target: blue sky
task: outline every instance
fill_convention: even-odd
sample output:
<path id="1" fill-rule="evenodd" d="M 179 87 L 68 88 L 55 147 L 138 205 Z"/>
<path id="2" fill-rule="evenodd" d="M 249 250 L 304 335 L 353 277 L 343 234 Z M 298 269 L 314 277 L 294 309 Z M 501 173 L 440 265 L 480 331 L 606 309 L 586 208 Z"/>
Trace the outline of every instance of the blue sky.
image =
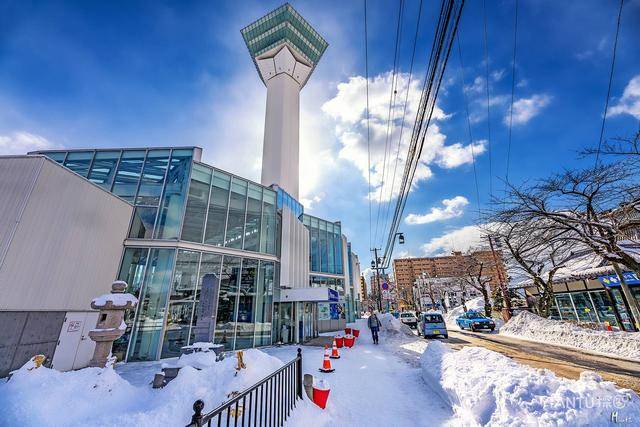
<path id="1" fill-rule="evenodd" d="M 205 162 L 258 181 L 266 94 L 238 30 L 281 4 L 273 1 L 191 2 L 29 2 L 4 0 L 0 8 L 0 154 L 15 154 L 38 148 L 133 146 L 196 145 L 203 147 Z M 431 255 L 468 247 L 476 242 L 476 200 L 471 145 L 475 155 L 481 206 L 487 204 L 490 184 L 499 192 L 505 175 L 508 128 L 505 121 L 510 102 L 514 1 L 487 1 L 489 50 L 492 181 L 489 169 L 482 21 L 482 1 L 466 1 L 460 31 L 466 86 L 462 86 L 457 49 L 452 53 L 438 104 L 439 108 L 406 209 L 401 228 L 408 242 L 396 254 Z M 618 4 L 617 0 L 565 1 L 520 1 L 510 181 L 518 183 L 593 160 L 579 160 L 577 151 L 597 144 L 607 87 Z M 364 109 L 363 1 L 292 1 L 293 6 L 323 35 L 330 45 L 301 96 L 301 195 L 309 213 L 341 222 L 364 266 L 369 265 L 369 222 Z M 373 213 L 375 226 L 385 146 L 390 83 L 399 2 L 369 0 L 369 65 L 373 138 Z M 640 0 L 625 1 L 606 137 L 628 136 L 637 131 L 640 118 Z M 424 1 L 408 110 L 397 175 L 398 179 L 429 52 L 437 11 L 435 2 Z M 406 0 L 400 49 L 398 111 L 402 111 L 419 1 Z M 400 128 L 399 113 L 392 125 L 380 224 L 384 221 Z M 469 141 L 463 89 L 469 101 L 473 141 Z M 383 243 L 383 225 L 378 226 L 377 247 Z"/>

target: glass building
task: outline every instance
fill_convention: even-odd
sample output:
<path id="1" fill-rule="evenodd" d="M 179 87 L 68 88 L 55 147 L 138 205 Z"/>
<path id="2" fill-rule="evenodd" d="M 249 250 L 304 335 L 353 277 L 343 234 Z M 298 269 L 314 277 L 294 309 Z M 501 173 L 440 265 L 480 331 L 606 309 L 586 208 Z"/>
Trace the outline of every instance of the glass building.
<path id="1" fill-rule="evenodd" d="M 169 148 L 52 151 L 40 152 L 71 170 L 134 205 L 128 238 L 125 242 L 118 280 L 128 282 L 128 291 L 140 299 L 136 311 L 127 312 L 125 335 L 114 344 L 114 354 L 122 360 L 139 361 L 178 356 L 182 347 L 197 342 L 206 341 L 223 344 L 227 350 L 239 349 L 271 344 L 272 307 L 278 267 L 277 248 L 278 236 L 277 191 L 198 162 L 202 151 L 198 147 Z"/>

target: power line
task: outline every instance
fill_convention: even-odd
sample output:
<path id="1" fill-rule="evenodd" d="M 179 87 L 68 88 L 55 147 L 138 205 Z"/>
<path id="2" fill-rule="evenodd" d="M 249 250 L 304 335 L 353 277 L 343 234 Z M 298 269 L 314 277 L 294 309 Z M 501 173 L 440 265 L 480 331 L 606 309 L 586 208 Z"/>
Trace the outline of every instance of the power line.
<path id="1" fill-rule="evenodd" d="M 383 268 L 388 268 L 395 243 L 395 235 L 401 220 L 411 186 L 424 146 L 426 136 L 433 114 L 436 101 L 458 26 L 464 4 L 464 0 L 457 1 L 453 0 L 443 0 L 441 7 L 433 42 L 420 100 L 412 132 L 411 140 L 400 191 L 385 248 L 383 262 Z"/>
<path id="2" fill-rule="evenodd" d="M 365 69 L 366 91 L 366 111 L 367 133 L 368 168 L 368 193 L 367 197 L 369 201 L 369 246 L 372 247 L 372 213 L 371 190 L 371 161 L 370 138 L 370 128 L 369 105 L 369 91 L 368 68 L 368 41 L 367 18 L 367 0 L 364 0 L 364 12 L 365 60 Z"/>
<path id="3" fill-rule="evenodd" d="M 393 121 L 393 116 L 395 109 L 395 96 L 397 93 L 397 70 L 399 54 L 399 49 L 402 31 L 402 20 L 404 0 L 400 0 L 397 25 L 396 30 L 396 37 L 394 55 L 394 60 L 392 76 L 388 112 L 387 127 L 386 132 L 382 176 L 378 201 L 376 224 L 374 238 L 374 242 L 377 242 L 382 198 L 384 187 L 386 172 L 387 154 L 388 150 L 391 125 Z"/>
<path id="4" fill-rule="evenodd" d="M 515 3 L 514 34 L 513 39 L 513 51 L 512 74 L 511 95 L 510 116 L 509 120 L 508 143 L 507 158 L 505 180 L 505 187 L 508 185 L 509 177 L 510 157 L 512 138 L 512 128 L 513 110 L 515 90 L 516 70 L 516 63 L 517 41 L 518 17 L 518 6 L 519 2 L 516 0 Z"/>
<path id="5" fill-rule="evenodd" d="M 615 65 L 617 47 L 620 27 L 622 11 L 624 2 L 624 0 L 620 0 L 619 11 L 617 21 L 615 37 L 613 48 L 612 60 L 609 78 L 607 95 L 605 103 L 604 113 L 601 127 L 600 134 L 596 156 L 595 165 L 598 166 L 601 149 L 602 141 L 603 141 L 604 131 L 609 102 Z"/>
<path id="6" fill-rule="evenodd" d="M 488 135 L 487 139 L 488 143 L 489 173 L 490 177 L 489 182 L 489 189 L 490 197 L 493 197 L 493 192 L 492 179 L 493 181 L 492 162 L 491 137 L 490 101 L 489 76 L 488 40 L 486 6 L 485 0 L 483 0 L 483 19 L 484 41 L 485 76 L 486 80 L 486 95 L 487 117 L 487 127 Z"/>
<path id="7" fill-rule="evenodd" d="M 393 193 L 395 186 L 396 175 L 399 161 L 399 155 L 402 139 L 408 103 L 408 99 L 412 80 L 414 63 L 416 48 L 420 25 L 423 0 L 420 0 L 419 5 L 415 32 L 409 71 L 409 75 L 405 97 L 402 117 L 396 153 L 396 157 L 389 197 L 385 211 L 385 215 L 383 233 L 387 228 L 388 221 L 389 219 L 390 205 L 393 198 Z"/>
<path id="8" fill-rule="evenodd" d="M 460 65 L 460 69 L 462 88 L 463 98 L 464 98 L 469 140 L 471 150 L 475 185 L 478 217 L 478 221 L 480 221 L 480 216 L 481 212 L 480 207 L 480 196 L 477 173 L 475 155 L 473 144 L 472 130 L 469 109 L 469 105 L 467 95 L 465 89 L 464 66 L 461 50 L 461 36 L 460 31 L 458 31 L 457 38 L 458 53 Z"/>

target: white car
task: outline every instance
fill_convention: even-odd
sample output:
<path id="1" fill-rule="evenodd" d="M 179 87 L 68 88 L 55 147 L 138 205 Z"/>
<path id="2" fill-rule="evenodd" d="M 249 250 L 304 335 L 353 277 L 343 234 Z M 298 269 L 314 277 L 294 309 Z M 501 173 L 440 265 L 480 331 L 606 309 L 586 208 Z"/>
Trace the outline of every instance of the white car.
<path id="1" fill-rule="evenodd" d="M 403 323 L 411 327 L 411 328 L 415 328 L 417 327 L 417 323 L 418 321 L 415 312 L 407 311 L 403 312 L 401 312 L 399 316 L 399 320 Z"/>

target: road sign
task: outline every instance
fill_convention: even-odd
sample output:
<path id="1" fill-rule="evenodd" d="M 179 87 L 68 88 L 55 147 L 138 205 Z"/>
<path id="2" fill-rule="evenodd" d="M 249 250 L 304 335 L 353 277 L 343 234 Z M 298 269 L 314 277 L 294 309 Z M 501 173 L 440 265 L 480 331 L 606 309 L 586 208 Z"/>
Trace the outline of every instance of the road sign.
<path id="1" fill-rule="evenodd" d="M 384 290 L 388 290 L 389 288 L 389 284 L 387 282 L 383 282 L 381 285 L 382 289 Z"/>

